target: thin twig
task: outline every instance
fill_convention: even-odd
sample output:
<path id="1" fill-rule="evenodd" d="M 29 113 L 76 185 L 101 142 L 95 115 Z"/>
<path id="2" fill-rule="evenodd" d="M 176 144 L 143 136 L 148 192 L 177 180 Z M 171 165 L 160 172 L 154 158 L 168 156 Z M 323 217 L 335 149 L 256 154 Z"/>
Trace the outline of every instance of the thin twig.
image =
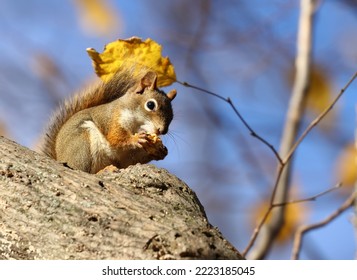
<path id="1" fill-rule="evenodd" d="M 200 87 L 190 84 L 187 82 L 182 82 L 177 80 L 175 81 L 182 85 L 186 87 L 192 88 L 202 92 L 206 93 L 215 97 L 222 100 L 223 101 L 227 102 L 227 99 L 224 97 L 216 93 Z"/>
<path id="2" fill-rule="evenodd" d="M 346 85 L 342 88 L 340 92 L 335 98 L 331 104 L 317 117 L 313 120 L 310 124 L 301 135 L 292 147 L 289 152 L 286 156 L 283 161 L 284 163 L 288 162 L 294 153 L 297 148 L 300 144 L 314 127 L 332 110 L 334 106 L 347 89 L 357 77 L 357 72 L 355 72 Z"/>
<path id="3" fill-rule="evenodd" d="M 286 165 L 287 164 L 283 162 L 283 164 L 278 167 L 277 178 L 276 176 L 275 182 L 271 196 L 270 200 L 270 204 L 273 206 L 276 195 L 276 191 L 277 193 L 279 183 L 283 172 Z"/>
<path id="4" fill-rule="evenodd" d="M 256 227 L 248 244 L 242 253 L 242 256 L 245 257 L 248 252 L 254 243 L 254 242 L 262 227 L 265 223 L 271 211 L 276 207 L 280 207 L 292 204 L 305 202 L 314 201 L 318 198 L 324 195 L 341 187 L 340 183 L 333 187 L 315 195 L 302 199 L 289 201 L 278 203 L 270 203 L 270 205 L 259 224 Z"/>
<path id="5" fill-rule="evenodd" d="M 249 131 L 251 136 L 254 137 L 260 141 L 264 144 L 272 151 L 279 163 L 281 165 L 283 161 L 278 152 L 274 147 L 274 146 L 254 131 L 252 128 L 242 116 L 233 102 L 230 98 L 226 98 L 216 93 L 197 86 L 190 84 L 186 82 L 182 82 L 177 80 L 175 81 L 186 87 L 192 88 L 202 92 L 206 93 L 215 97 L 229 104 L 237 116 L 243 124 Z"/>
<path id="6" fill-rule="evenodd" d="M 286 202 L 279 203 L 275 203 L 271 206 L 275 207 L 279 207 L 288 205 L 293 204 L 299 203 L 312 201 L 316 201 L 316 199 L 324 195 L 337 189 L 341 187 L 342 185 L 340 182 L 333 187 L 324 191 L 313 196 L 301 199 L 288 201 Z"/>
<path id="7" fill-rule="evenodd" d="M 355 201 L 356 197 L 356 193 L 352 193 L 346 201 L 334 212 L 329 216 L 320 222 L 309 225 L 305 225 L 300 227 L 297 231 L 294 238 L 294 242 L 292 254 L 292 259 L 298 259 L 301 251 L 302 243 L 302 239 L 303 235 L 312 230 L 315 229 L 322 227 L 326 225 L 332 221 L 350 207 L 352 206 Z"/>

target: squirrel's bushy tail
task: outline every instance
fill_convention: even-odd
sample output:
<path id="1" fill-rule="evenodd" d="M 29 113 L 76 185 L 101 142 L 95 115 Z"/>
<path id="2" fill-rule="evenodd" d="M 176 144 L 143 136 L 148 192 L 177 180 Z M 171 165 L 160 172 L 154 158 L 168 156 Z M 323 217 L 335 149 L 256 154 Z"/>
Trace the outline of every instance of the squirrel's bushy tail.
<path id="1" fill-rule="evenodd" d="M 63 102 L 54 114 L 51 119 L 43 140 L 41 147 L 41 152 L 52 158 L 56 159 L 55 147 L 57 135 L 64 123 L 75 114 L 80 111 L 89 108 L 108 103 L 118 98 L 123 95 L 133 86 L 134 86 L 137 80 L 130 69 L 127 68 L 117 72 L 111 80 L 105 83 L 101 82 L 95 86 L 81 91 Z"/>

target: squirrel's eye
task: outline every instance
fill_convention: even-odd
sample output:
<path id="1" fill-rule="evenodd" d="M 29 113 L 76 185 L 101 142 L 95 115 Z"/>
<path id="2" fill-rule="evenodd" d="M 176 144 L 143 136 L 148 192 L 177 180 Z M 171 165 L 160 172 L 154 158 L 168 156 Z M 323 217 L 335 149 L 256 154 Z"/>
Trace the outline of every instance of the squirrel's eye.
<path id="1" fill-rule="evenodd" d="M 146 103 L 145 105 L 145 109 L 149 111 L 155 111 L 157 108 L 157 101 L 153 99 L 149 99 Z"/>

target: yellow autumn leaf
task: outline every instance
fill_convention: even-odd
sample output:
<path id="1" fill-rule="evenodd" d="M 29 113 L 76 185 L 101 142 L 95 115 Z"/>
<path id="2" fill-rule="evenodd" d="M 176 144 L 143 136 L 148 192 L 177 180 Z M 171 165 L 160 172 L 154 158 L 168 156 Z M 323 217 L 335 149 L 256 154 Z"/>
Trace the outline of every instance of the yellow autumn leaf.
<path id="1" fill-rule="evenodd" d="M 283 226 L 280 230 L 275 240 L 280 244 L 282 244 L 290 239 L 295 232 L 297 227 L 305 220 L 308 212 L 306 204 L 302 203 L 294 203 L 285 205 L 285 222 Z M 256 204 L 254 208 L 253 215 L 254 223 L 261 220 L 266 213 L 268 209 L 268 201 L 262 201 L 257 206 Z M 272 211 L 267 218 L 266 223 L 270 222 Z"/>
<path id="2" fill-rule="evenodd" d="M 92 34 L 94 33 L 100 35 L 110 35 L 118 32 L 118 27 L 121 27 L 119 15 L 113 11 L 113 9 L 106 0 L 74 0 L 78 8 L 79 15 L 79 19 L 82 27 L 87 33 Z"/>
<path id="3" fill-rule="evenodd" d="M 357 151 L 354 144 L 349 144 L 344 147 L 344 148 L 340 154 L 340 155 L 337 161 L 337 174 L 339 182 L 341 182 L 343 186 L 353 186 L 354 184 L 357 180 L 357 162 L 356 164 L 357 156 Z"/>
<path id="4" fill-rule="evenodd" d="M 330 83 L 328 78 L 324 72 L 320 67 L 316 66 L 312 68 L 311 75 L 310 87 L 307 94 L 307 108 L 314 112 L 314 113 L 319 114 L 324 110 L 331 104 L 332 100 L 332 92 Z"/>
<path id="5" fill-rule="evenodd" d="M 161 51 L 163 47 L 151 39 L 147 39 L 144 41 L 137 37 L 133 37 L 125 40 L 122 39 L 112 42 L 106 45 L 103 52 L 99 54 L 94 48 L 88 48 L 87 51 L 93 62 L 93 65 L 96 73 L 102 80 L 106 81 L 110 80 L 119 69 L 125 68 L 134 69 L 134 75 L 142 73 L 143 68 L 156 72 L 158 76 L 157 86 L 161 87 L 170 85 L 177 80 L 173 65 L 171 63 L 168 57 L 162 57 Z"/>

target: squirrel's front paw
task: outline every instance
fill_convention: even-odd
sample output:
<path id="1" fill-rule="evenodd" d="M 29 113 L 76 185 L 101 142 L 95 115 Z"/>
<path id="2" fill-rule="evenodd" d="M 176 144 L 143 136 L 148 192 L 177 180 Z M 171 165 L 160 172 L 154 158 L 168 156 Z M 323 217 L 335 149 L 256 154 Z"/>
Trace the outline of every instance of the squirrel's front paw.
<path id="1" fill-rule="evenodd" d="M 164 159 L 168 153 L 167 149 L 163 144 L 160 138 L 155 134 L 140 133 L 135 135 L 135 136 L 139 137 L 138 138 L 137 142 L 139 146 L 143 148 L 153 159 L 158 160 Z"/>
<path id="2" fill-rule="evenodd" d="M 140 133 L 138 133 L 134 135 L 136 142 L 140 148 L 141 148 L 149 142 L 150 142 L 150 134 L 149 134 L 142 132 Z"/>

